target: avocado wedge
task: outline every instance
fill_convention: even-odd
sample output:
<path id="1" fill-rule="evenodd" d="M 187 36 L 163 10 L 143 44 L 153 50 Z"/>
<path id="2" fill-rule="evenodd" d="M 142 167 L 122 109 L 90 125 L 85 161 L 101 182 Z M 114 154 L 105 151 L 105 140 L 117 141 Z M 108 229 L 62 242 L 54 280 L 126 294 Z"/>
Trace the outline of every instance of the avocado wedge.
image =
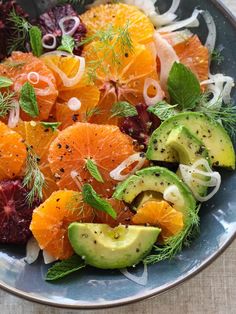
<path id="1" fill-rule="evenodd" d="M 167 140 L 173 129 L 178 126 L 184 126 L 198 138 L 201 140 L 208 151 L 210 160 L 213 166 L 220 166 L 235 170 L 235 153 L 232 141 L 222 125 L 202 113 L 196 112 L 187 112 L 185 113 L 181 113 L 164 121 L 159 128 L 154 131 L 151 137 L 146 155 L 149 160 L 172 162 L 178 162 L 179 157 L 177 152 L 174 149 L 167 145 Z"/>
<path id="2" fill-rule="evenodd" d="M 105 224 L 81 223 L 75 223 L 70 224 L 68 231 L 69 240 L 75 252 L 83 258 L 86 264 L 103 269 L 118 269 L 136 265 L 151 251 L 152 247 L 156 241 L 161 229 L 155 227 L 133 226 L 127 226 L 121 225 L 113 229 L 109 226 Z"/>

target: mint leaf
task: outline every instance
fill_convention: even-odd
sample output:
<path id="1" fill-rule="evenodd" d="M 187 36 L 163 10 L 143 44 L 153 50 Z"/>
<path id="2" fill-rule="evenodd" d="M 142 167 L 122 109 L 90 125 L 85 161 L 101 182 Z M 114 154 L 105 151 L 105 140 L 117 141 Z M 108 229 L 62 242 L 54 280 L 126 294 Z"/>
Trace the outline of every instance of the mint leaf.
<path id="1" fill-rule="evenodd" d="M 85 267 L 86 266 L 84 261 L 77 255 L 73 255 L 71 258 L 58 262 L 51 267 L 48 271 L 45 278 L 46 281 L 52 281 L 60 279 L 68 275 L 69 274 L 79 270 Z"/>
<path id="2" fill-rule="evenodd" d="M 10 79 L 9 78 L 0 76 L 0 88 L 3 88 L 8 87 L 12 85 L 13 85 L 13 81 Z"/>
<path id="3" fill-rule="evenodd" d="M 41 122 L 42 125 L 46 128 L 50 128 L 53 132 L 56 131 L 61 124 L 61 122 Z"/>
<path id="4" fill-rule="evenodd" d="M 137 116 L 138 114 L 137 110 L 134 106 L 129 103 L 124 101 L 122 101 L 114 103 L 112 107 L 111 112 L 112 113 L 111 118 L 118 116 L 119 117 L 130 117 Z"/>
<path id="5" fill-rule="evenodd" d="M 193 109 L 196 105 L 198 100 L 201 93 L 200 83 L 194 73 L 184 65 L 180 63 L 175 62 L 170 72 L 168 79 L 167 86 L 170 97 L 171 103 L 173 105 L 177 104 L 182 107 L 183 110 Z"/>
<path id="6" fill-rule="evenodd" d="M 164 121 L 177 114 L 179 112 L 173 108 L 175 108 L 179 105 L 171 105 L 164 101 L 161 101 L 159 102 L 153 106 L 149 106 L 147 110 L 149 112 L 157 116 L 160 120 Z"/>
<path id="7" fill-rule="evenodd" d="M 34 26 L 30 28 L 29 32 L 30 42 L 33 54 L 38 57 L 42 55 L 43 51 L 42 40 L 42 33 L 39 27 L 35 26 Z"/>
<path id="8" fill-rule="evenodd" d="M 73 38 L 71 36 L 67 35 L 63 35 L 62 37 L 61 46 L 60 46 L 56 49 L 59 50 L 65 51 L 72 54 L 75 47 L 75 42 Z"/>
<path id="9" fill-rule="evenodd" d="M 19 104 L 20 104 L 21 109 L 32 117 L 36 117 L 39 115 L 39 111 L 35 93 L 34 89 L 30 83 L 28 82 L 26 82 L 22 87 L 20 94 Z"/>
<path id="10" fill-rule="evenodd" d="M 104 182 L 104 181 L 98 169 L 96 164 L 91 159 L 87 159 L 86 163 L 86 167 L 89 172 L 93 178 L 94 178 L 99 182 L 105 183 Z"/>
<path id="11" fill-rule="evenodd" d="M 116 212 L 110 204 L 110 203 L 100 197 L 93 188 L 90 184 L 84 184 L 82 189 L 83 201 L 94 208 L 105 212 L 115 219 L 117 215 Z"/>

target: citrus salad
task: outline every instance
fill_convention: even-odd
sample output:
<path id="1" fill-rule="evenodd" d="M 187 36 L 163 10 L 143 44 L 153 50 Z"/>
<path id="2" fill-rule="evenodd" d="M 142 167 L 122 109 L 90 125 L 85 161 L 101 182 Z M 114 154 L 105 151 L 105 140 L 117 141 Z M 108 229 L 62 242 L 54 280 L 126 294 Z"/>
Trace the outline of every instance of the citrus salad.
<path id="1" fill-rule="evenodd" d="M 181 0 L 174 0 L 167 12 L 161 14 L 153 0 L 96 1 L 87 7 L 80 16 L 81 1 L 62 0 L 34 20 L 14 1 L 0 1 L 0 61 L 0 244 L 26 245 L 26 263 L 30 264 L 36 261 L 41 250 L 45 264 L 56 262 L 46 273 L 46 280 L 57 280 L 88 265 L 103 269 L 120 269 L 129 279 L 133 278 L 126 268 L 143 262 L 145 266 L 172 258 L 198 235 L 200 205 L 214 196 L 221 186 L 219 167 L 235 170 L 235 153 L 231 138 L 235 135 L 236 111 L 230 96 L 234 83 L 234 79 L 221 73 L 211 74 L 210 64 L 224 61 L 220 51 L 215 48 L 216 30 L 213 18 L 208 12 L 195 9 L 190 17 L 180 21 L 176 13 Z M 208 36 L 204 42 L 192 31 L 202 22 L 208 27 Z"/>

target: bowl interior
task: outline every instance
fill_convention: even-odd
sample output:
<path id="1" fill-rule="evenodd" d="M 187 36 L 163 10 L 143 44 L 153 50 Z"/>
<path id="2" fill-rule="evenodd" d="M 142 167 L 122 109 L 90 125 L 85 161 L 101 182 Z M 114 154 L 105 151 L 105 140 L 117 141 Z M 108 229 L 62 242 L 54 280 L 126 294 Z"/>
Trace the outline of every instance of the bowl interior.
<path id="1" fill-rule="evenodd" d="M 118 271 L 104 271 L 91 268 L 86 268 L 76 275 L 74 274 L 58 282 L 48 283 L 44 281 L 44 276 L 48 268 L 40 259 L 34 265 L 27 265 L 24 261 L 25 249 L 0 245 L 0 263 L 1 267 L 0 282 L 2 287 L 34 300 L 39 300 L 51 304 L 72 307 L 100 307 L 120 304 L 143 298 L 166 290 L 196 272 L 215 257 L 231 240 L 235 236 L 236 230 L 236 172 L 222 171 L 222 187 L 215 197 L 201 208 L 201 231 L 200 235 L 189 248 L 185 248 L 175 259 L 170 262 L 165 261 L 148 267 L 149 277 L 147 285 L 143 287 L 128 280 Z M 219 72 L 235 77 L 236 69 L 236 44 L 235 37 L 236 29 L 216 7 L 211 1 L 197 0 L 182 0 L 178 13 L 179 18 L 189 17 L 196 6 L 209 11 L 213 16 L 216 22 L 218 35 L 217 42 L 217 47 L 221 49 L 225 60 L 221 65 L 212 68 L 212 73 Z M 32 16 L 36 16 L 55 1 L 40 1 L 22 0 L 19 1 Z M 207 29 L 202 19 L 201 26 L 194 30 L 204 42 L 207 33 Z M 163 1 L 159 0 L 160 8 L 163 13 L 169 6 L 172 1 Z M 134 274 L 142 274 L 142 266 L 133 269 Z"/>

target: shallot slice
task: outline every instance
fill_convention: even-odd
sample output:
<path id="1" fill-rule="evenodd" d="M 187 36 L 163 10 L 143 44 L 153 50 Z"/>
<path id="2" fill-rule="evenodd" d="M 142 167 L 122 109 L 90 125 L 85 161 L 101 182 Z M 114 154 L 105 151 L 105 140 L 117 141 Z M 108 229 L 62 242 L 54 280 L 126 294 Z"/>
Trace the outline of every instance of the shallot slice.
<path id="1" fill-rule="evenodd" d="M 74 35 L 74 34 L 78 28 L 80 24 L 80 19 L 76 16 L 66 16 L 61 19 L 60 18 L 59 24 L 59 28 L 60 26 L 63 35 L 67 35 L 71 36 Z M 65 23 L 67 22 L 71 22 L 69 21 L 73 21 L 74 23 L 73 27 L 69 30 L 66 31 L 65 28 Z"/>
<path id="2" fill-rule="evenodd" d="M 145 81 L 143 93 L 143 95 L 145 102 L 148 106 L 150 106 L 154 105 L 162 100 L 165 96 L 165 94 L 162 89 L 160 85 L 156 80 L 149 78 L 148 77 Z M 154 86 L 156 91 L 156 95 L 152 97 L 149 97 L 148 94 L 148 90 L 150 86 Z"/>
<path id="3" fill-rule="evenodd" d="M 183 197 L 180 192 L 177 186 L 176 185 L 172 185 L 168 187 L 167 187 L 164 192 L 163 194 L 163 198 L 167 201 L 174 204 L 179 207 L 182 207 L 184 205 L 184 201 Z"/>
<path id="4" fill-rule="evenodd" d="M 15 128 L 19 121 L 20 115 L 20 109 L 19 102 L 17 100 L 13 100 L 13 104 L 12 102 L 13 107 L 10 112 L 9 114 L 8 123 L 8 127 L 11 128 Z"/>
<path id="5" fill-rule="evenodd" d="M 40 77 L 39 79 L 39 74 L 36 72 L 29 72 L 27 76 L 27 78 L 30 84 L 35 85 L 39 83 Z"/>
<path id="6" fill-rule="evenodd" d="M 175 51 L 172 46 L 168 43 L 168 41 L 163 38 L 158 32 L 155 32 L 154 37 L 154 41 L 156 46 L 157 52 L 157 54 L 160 60 L 161 66 L 160 80 L 161 86 L 164 91 L 166 90 L 166 86 L 169 74 L 172 67 L 175 62 L 179 62 L 179 59 Z"/>
<path id="7" fill-rule="evenodd" d="M 55 258 L 47 252 L 48 251 L 43 250 L 43 256 L 44 262 L 45 264 L 49 264 L 54 262 L 58 260 L 58 259 Z"/>
<path id="8" fill-rule="evenodd" d="M 145 156 L 141 153 L 136 153 L 130 156 L 125 160 L 116 168 L 110 172 L 110 177 L 115 180 L 118 181 L 122 181 L 124 180 L 132 174 L 136 172 L 138 170 L 142 168 L 146 160 Z M 136 162 L 138 162 L 136 166 L 130 171 L 130 173 L 124 175 L 120 174 L 131 165 Z"/>
<path id="9" fill-rule="evenodd" d="M 42 44 L 45 49 L 54 50 L 56 48 L 57 44 L 57 40 L 55 35 L 49 33 L 45 35 L 44 35 L 42 39 Z M 49 40 L 52 40 L 52 44 L 50 45 L 45 42 L 51 41 Z"/>
<path id="10" fill-rule="evenodd" d="M 213 18 L 209 12 L 207 11 L 202 11 L 201 13 L 203 17 L 204 18 L 208 28 L 208 35 L 206 40 L 205 45 L 211 53 L 212 53 L 215 47 L 217 31 L 216 29 L 216 25 Z"/>
<path id="11" fill-rule="evenodd" d="M 71 98 L 70 98 L 67 104 L 68 108 L 72 111 L 76 111 L 80 109 L 81 107 L 81 102 L 78 98 L 74 97 L 73 97 Z"/>
<path id="12" fill-rule="evenodd" d="M 221 183 L 221 177 L 219 173 L 217 172 L 212 171 L 207 160 L 203 159 L 200 159 L 191 166 L 183 165 L 179 165 L 180 172 L 184 182 L 188 185 L 196 199 L 201 202 L 205 202 L 212 198 L 218 191 L 220 187 Z M 214 187 L 214 189 L 206 196 L 201 196 L 196 190 L 192 188 L 192 182 L 194 181 L 203 186 L 210 187 Z M 209 180 L 198 179 L 200 178 L 193 177 L 194 173 L 196 175 L 200 175 L 204 177 Z M 205 171 L 203 170 L 198 169 L 199 167 L 204 168 L 205 168 Z"/>

